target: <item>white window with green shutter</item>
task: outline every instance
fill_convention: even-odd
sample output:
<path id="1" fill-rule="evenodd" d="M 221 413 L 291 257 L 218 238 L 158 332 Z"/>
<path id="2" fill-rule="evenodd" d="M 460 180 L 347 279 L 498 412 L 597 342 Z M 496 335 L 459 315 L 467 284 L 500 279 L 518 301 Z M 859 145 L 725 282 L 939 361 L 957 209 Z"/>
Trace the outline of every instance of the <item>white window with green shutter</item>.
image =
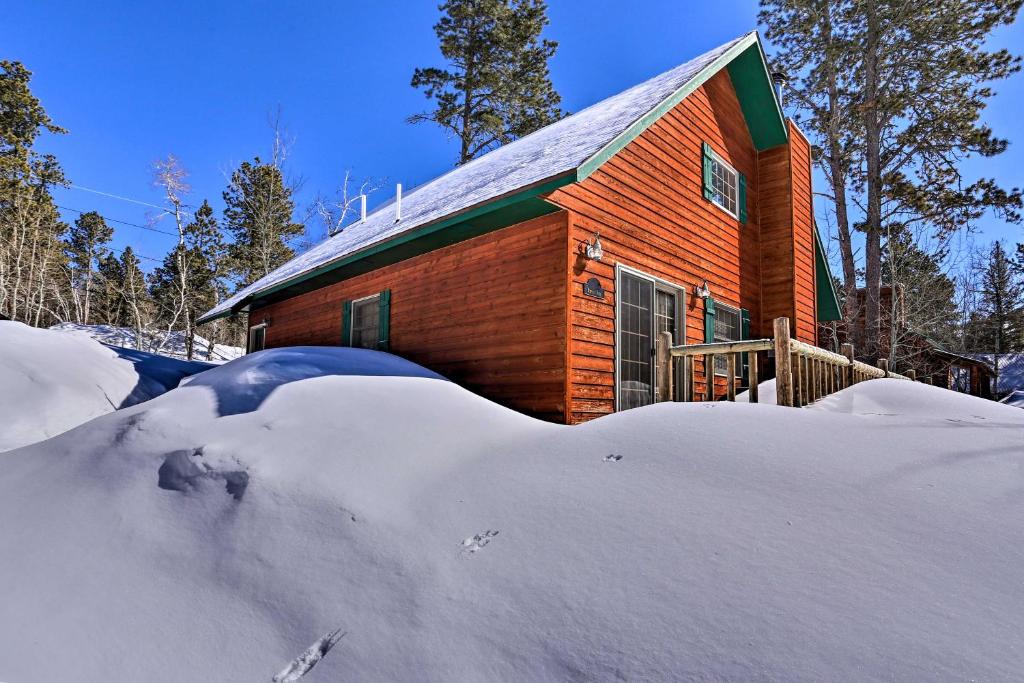
<path id="1" fill-rule="evenodd" d="M 747 221 L 746 198 L 746 177 L 727 162 L 705 142 L 702 146 L 702 163 L 703 193 L 704 197 L 721 208 L 729 214 L 743 222 Z"/>
<path id="2" fill-rule="evenodd" d="M 749 338 L 750 332 L 749 312 L 745 309 L 741 309 L 707 298 L 705 302 L 705 343 L 741 341 Z M 728 371 L 728 357 L 724 354 L 715 354 L 715 374 L 719 376 L 726 376 Z M 744 353 L 741 357 L 741 366 L 740 370 L 745 386 L 748 366 L 748 356 Z"/>
<path id="3" fill-rule="evenodd" d="M 342 346 L 388 351 L 390 340 L 390 289 L 374 295 L 344 302 L 342 308 Z"/>

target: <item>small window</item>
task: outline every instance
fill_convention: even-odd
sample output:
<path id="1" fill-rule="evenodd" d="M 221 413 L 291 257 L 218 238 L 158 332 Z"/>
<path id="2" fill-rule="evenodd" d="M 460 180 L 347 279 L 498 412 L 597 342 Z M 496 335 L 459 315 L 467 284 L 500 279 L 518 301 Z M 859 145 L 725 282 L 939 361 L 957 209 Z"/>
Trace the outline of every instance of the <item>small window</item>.
<path id="1" fill-rule="evenodd" d="M 742 328 L 740 310 L 716 301 L 715 306 L 714 329 L 714 342 L 725 342 L 738 341 L 742 339 Z M 725 376 L 728 371 L 728 356 L 720 354 L 715 356 L 715 374 Z"/>
<path id="2" fill-rule="evenodd" d="M 250 328 L 248 343 L 248 352 L 251 353 L 263 350 L 265 347 L 265 338 L 266 324 L 260 324 Z"/>
<path id="3" fill-rule="evenodd" d="M 738 175 L 736 170 L 728 164 L 715 152 L 711 150 L 711 200 L 733 216 L 738 216 Z"/>
<path id="4" fill-rule="evenodd" d="M 358 300 L 352 302 L 352 312 L 350 345 L 357 348 L 378 349 L 379 333 L 380 295 L 374 296 Z"/>

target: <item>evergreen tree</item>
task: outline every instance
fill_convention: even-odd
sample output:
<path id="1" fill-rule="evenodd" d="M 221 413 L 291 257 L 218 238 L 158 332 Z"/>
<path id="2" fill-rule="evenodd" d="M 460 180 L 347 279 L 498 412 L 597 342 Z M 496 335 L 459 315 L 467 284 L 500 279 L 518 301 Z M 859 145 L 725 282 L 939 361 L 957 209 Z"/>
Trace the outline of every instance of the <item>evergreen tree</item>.
<path id="1" fill-rule="evenodd" d="M 131 247 L 127 245 L 120 256 L 119 272 L 121 276 L 120 293 L 123 306 L 122 323 L 131 327 L 135 330 L 136 348 L 141 350 L 144 334 L 149 325 L 152 312 L 153 303 L 146 285 L 146 278 L 140 267 L 140 261 L 135 255 Z"/>
<path id="2" fill-rule="evenodd" d="M 167 254 L 162 264 L 154 270 L 150 277 L 150 288 L 160 321 L 167 329 L 168 333 L 176 329 L 184 331 L 186 357 L 191 360 L 194 354 L 195 321 L 201 313 L 215 305 L 218 297 L 217 282 L 218 268 L 222 259 L 223 241 L 211 206 L 206 200 L 195 213 L 194 220 L 182 226 L 182 241 Z"/>
<path id="3" fill-rule="evenodd" d="M 37 138 L 45 132 L 60 134 L 66 132 L 53 123 L 30 88 L 31 73 L 19 62 L 0 60 L 0 311 L 13 319 L 36 325 L 66 320 L 72 317 L 62 236 L 67 227 L 61 220 L 50 193 L 51 186 L 65 182 L 60 166 L 54 156 L 39 154 L 33 149 Z"/>
<path id="4" fill-rule="evenodd" d="M 432 121 L 460 140 L 459 164 L 463 164 L 493 148 L 526 135 L 559 119 L 564 115 L 559 106 L 561 99 L 551 83 L 547 63 L 557 50 L 557 43 L 540 37 L 548 22 L 544 0 L 448 0 L 439 8 L 443 15 L 434 27 L 443 57 L 448 61 L 448 68 L 416 68 L 410 85 L 421 90 L 437 104 L 433 111 L 412 116 L 410 122 Z"/>
<path id="5" fill-rule="evenodd" d="M 968 155 L 993 156 L 1005 150 L 1007 143 L 980 121 L 981 113 L 994 92 L 989 85 L 1019 70 L 1019 60 L 1006 50 L 986 51 L 985 44 L 994 29 L 1013 22 L 1022 0 L 924 0 L 909 5 L 903 0 L 762 0 L 762 20 L 768 27 L 768 36 L 781 45 L 779 63 L 797 68 L 797 84 L 812 91 L 798 94 L 796 101 L 830 102 L 824 109 L 804 106 L 829 165 L 838 158 L 846 176 L 840 193 L 835 186 L 839 174 L 831 172 L 837 213 L 850 210 L 847 201 L 864 209 L 853 225 L 865 234 L 864 265 L 866 296 L 864 344 L 868 357 L 877 356 L 879 333 L 879 289 L 882 279 L 882 250 L 885 234 L 924 223 L 941 232 L 969 226 L 987 210 L 994 210 L 1012 222 L 1019 222 L 1022 203 L 1020 189 L 1005 190 L 990 178 L 964 183 L 959 166 Z M 844 254 L 844 277 L 852 274 L 853 244 L 847 239 L 840 244 Z M 819 18 L 826 13 L 831 21 L 824 29 Z"/>
<path id="6" fill-rule="evenodd" d="M 114 326 L 121 326 L 125 324 L 121 287 L 124 278 L 120 260 L 112 253 L 108 253 L 98 260 L 96 279 L 96 284 L 92 306 L 94 311 L 93 318 L 97 323 Z"/>
<path id="7" fill-rule="evenodd" d="M 107 225 L 103 217 L 95 212 L 82 213 L 68 233 L 66 248 L 73 272 L 72 279 L 77 321 L 87 324 L 91 322 L 91 303 L 96 277 L 96 265 L 109 252 L 108 245 L 113 236 L 113 229 Z"/>
<path id="8" fill-rule="evenodd" d="M 1016 274 L 1014 264 L 1000 242 L 995 242 L 990 253 L 989 263 L 982 276 L 981 287 L 981 308 L 976 312 L 972 324 L 975 349 L 995 354 L 996 382 L 997 387 L 1000 355 L 1021 350 L 1024 331 L 1024 285 Z"/>
<path id="9" fill-rule="evenodd" d="M 239 289 L 267 274 L 294 256 L 291 243 L 304 233 L 304 225 L 293 222 L 294 203 L 291 189 L 286 185 L 280 168 L 273 164 L 262 163 L 258 156 L 251 162 L 245 161 L 232 174 L 230 184 L 223 194 L 225 205 L 224 222 L 233 239 L 227 250 L 227 272 Z"/>

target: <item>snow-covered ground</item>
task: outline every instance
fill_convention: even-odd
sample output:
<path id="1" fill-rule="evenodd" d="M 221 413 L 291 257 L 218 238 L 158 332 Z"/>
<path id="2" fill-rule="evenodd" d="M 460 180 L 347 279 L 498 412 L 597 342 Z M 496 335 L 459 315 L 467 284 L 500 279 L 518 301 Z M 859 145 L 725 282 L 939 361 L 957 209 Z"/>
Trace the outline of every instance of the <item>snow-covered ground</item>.
<path id="1" fill-rule="evenodd" d="M 571 427 L 545 424 L 506 410 L 391 355 L 353 349 L 297 348 L 259 352 L 203 373 L 153 401 L 101 417 L 48 441 L 0 456 L 0 681 L 210 680 L 310 680 L 1014 680 L 1024 668 L 1024 477 L 1024 412 L 918 383 L 874 379 L 802 409 L 740 403 L 658 404 Z"/>
<path id="2" fill-rule="evenodd" d="M 143 351 L 186 360 L 186 339 L 184 333 L 179 331 L 153 330 L 144 330 L 141 342 L 137 344 L 135 330 L 131 328 L 97 324 L 61 323 L 50 329 L 82 331 L 105 344 L 131 349 L 139 349 Z M 209 355 L 209 340 L 196 334 L 193 355 L 193 360 L 228 361 L 244 355 L 245 348 L 219 344 L 213 344 L 213 354 Z"/>
<path id="3" fill-rule="evenodd" d="M 56 435 L 100 415 L 153 398 L 176 386 L 182 377 L 207 369 L 209 364 L 189 363 L 135 351 L 111 349 L 78 332 L 58 331 L 33 328 L 17 322 L 0 321 L 0 451 L 16 448 Z"/>

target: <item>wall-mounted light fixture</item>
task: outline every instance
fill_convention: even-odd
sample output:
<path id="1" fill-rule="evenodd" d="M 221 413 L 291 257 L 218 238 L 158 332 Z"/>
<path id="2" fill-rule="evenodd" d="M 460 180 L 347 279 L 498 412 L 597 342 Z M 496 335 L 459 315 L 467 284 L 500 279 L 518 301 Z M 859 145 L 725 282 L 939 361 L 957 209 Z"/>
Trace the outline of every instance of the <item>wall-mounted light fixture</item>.
<path id="1" fill-rule="evenodd" d="M 584 252 L 587 259 L 599 261 L 603 258 L 603 249 L 600 241 L 599 232 L 595 232 L 593 240 L 586 245 Z"/>
<path id="2" fill-rule="evenodd" d="M 695 295 L 699 298 L 704 300 L 709 299 L 711 295 L 707 280 L 705 279 L 701 284 L 695 287 Z"/>

